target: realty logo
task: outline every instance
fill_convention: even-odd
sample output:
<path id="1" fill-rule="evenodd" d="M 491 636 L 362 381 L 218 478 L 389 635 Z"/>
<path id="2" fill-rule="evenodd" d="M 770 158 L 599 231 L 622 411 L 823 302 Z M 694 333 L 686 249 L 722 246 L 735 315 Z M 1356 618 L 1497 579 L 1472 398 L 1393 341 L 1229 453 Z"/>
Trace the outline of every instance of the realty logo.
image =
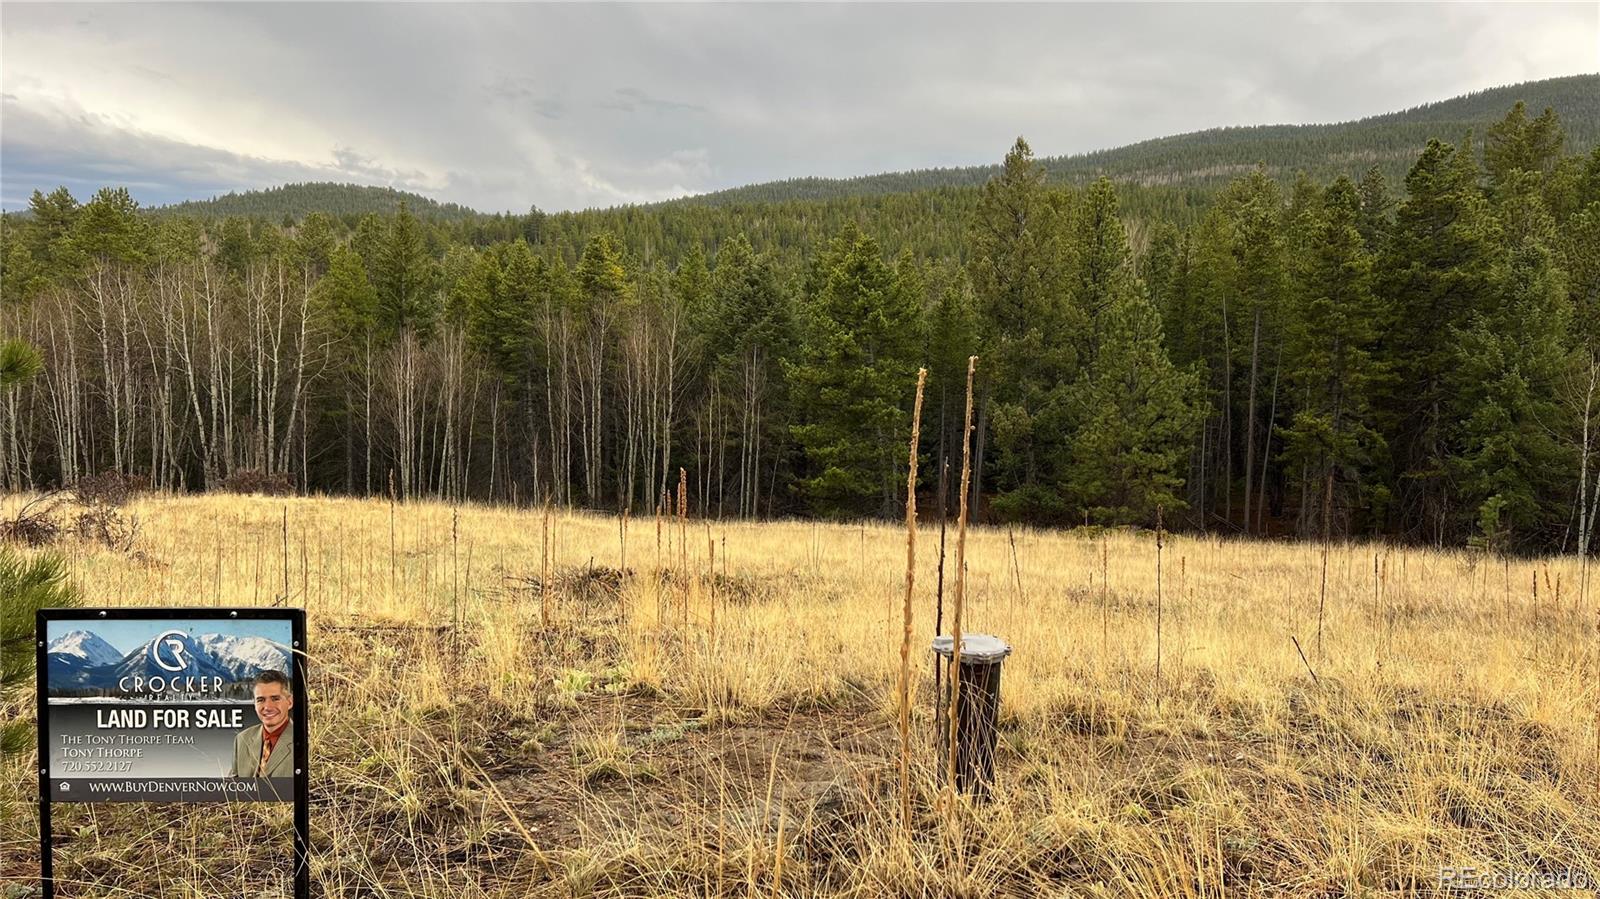
<path id="1" fill-rule="evenodd" d="M 169 672 L 181 672 L 187 669 L 189 663 L 184 659 L 185 645 L 183 639 L 185 633 L 180 630 L 169 630 L 157 636 L 152 642 L 149 650 L 151 658 L 159 668 Z M 162 657 L 161 648 L 164 644 L 169 650 L 176 664 L 167 662 Z"/>

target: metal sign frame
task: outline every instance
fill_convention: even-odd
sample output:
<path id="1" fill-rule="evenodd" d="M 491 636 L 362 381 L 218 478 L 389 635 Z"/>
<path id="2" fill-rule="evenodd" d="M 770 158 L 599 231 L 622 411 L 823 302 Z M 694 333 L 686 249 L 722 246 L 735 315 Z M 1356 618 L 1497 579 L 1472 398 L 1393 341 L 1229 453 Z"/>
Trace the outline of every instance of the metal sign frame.
<path id="1" fill-rule="evenodd" d="M 54 897 L 53 844 L 49 760 L 48 646 L 47 625 L 53 621 L 95 622 L 111 620 L 209 619 L 223 622 L 252 620 L 287 621 L 291 624 L 293 681 L 297 693 L 291 712 L 291 722 L 295 728 L 293 818 L 294 896 L 298 899 L 310 899 L 309 836 L 309 748 L 306 637 L 306 619 L 304 609 L 261 607 L 121 607 L 115 608 L 39 608 L 36 617 L 36 669 L 41 887 L 43 899 Z"/>

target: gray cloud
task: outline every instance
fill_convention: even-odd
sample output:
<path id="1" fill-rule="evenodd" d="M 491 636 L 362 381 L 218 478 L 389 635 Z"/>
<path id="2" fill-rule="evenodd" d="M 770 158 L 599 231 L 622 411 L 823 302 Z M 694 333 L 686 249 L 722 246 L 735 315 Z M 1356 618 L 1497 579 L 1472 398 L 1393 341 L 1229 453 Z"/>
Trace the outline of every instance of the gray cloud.
<path id="1" fill-rule="evenodd" d="M 632 112 L 640 108 L 663 112 L 689 112 L 702 113 L 706 111 L 705 107 L 693 104 L 661 99 L 652 96 L 639 88 L 628 87 L 615 90 L 616 99 L 600 103 L 600 107 Z"/>
<path id="2" fill-rule="evenodd" d="M 560 119 L 565 112 L 565 106 L 558 100 L 544 96 L 540 93 L 535 82 L 530 79 L 503 76 L 485 87 L 485 92 L 492 100 L 509 103 L 515 106 L 523 106 L 548 119 Z"/>
<path id="3" fill-rule="evenodd" d="M 143 202 L 158 203 L 302 179 L 385 184 L 488 210 L 563 209 L 648 201 L 759 181 L 807 175 L 838 176 L 995 161 L 1020 133 L 1043 155 L 1082 152 L 1215 125 L 1337 121 L 1399 109 L 1498 84 L 1594 70 L 1600 8 L 1582 4 L 1234 5 L 637 5 L 226 4 L 57 7 L 9 4 L 0 31 L 0 202 L 13 209 L 33 190 L 64 184 L 81 194 L 105 183 L 127 184 Z"/>
<path id="4" fill-rule="evenodd" d="M 4 149 L 0 159 L 0 199 L 8 210 L 27 205 L 31 191 L 66 186 L 82 200 L 102 186 L 124 186 L 147 203 L 216 196 L 246 187 L 319 180 L 422 187 L 420 182 L 373 165 L 370 159 L 344 147 L 333 151 L 336 164 L 324 166 L 244 155 L 129 130 L 92 114 L 56 117 L 42 115 L 6 97 L 0 110 L 6 126 Z"/>

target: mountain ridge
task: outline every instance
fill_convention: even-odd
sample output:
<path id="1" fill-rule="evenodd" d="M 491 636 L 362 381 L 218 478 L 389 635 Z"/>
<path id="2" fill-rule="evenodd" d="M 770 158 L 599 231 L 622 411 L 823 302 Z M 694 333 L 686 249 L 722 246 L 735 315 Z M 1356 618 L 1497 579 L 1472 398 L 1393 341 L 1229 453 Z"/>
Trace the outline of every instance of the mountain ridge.
<path id="1" fill-rule="evenodd" d="M 1587 73 L 1488 88 L 1403 109 L 1345 121 L 1300 124 L 1228 125 L 1158 137 L 1083 153 L 1037 157 L 1050 177 L 1082 183 L 1104 174 L 1114 180 L 1133 180 L 1141 184 L 1219 183 L 1259 164 L 1281 169 L 1310 141 L 1342 137 L 1351 149 L 1326 153 L 1321 164 L 1298 167 L 1317 178 L 1350 173 L 1361 164 L 1410 164 L 1430 136 L 1456 142 L 1468 130 L 1480 135 L 1487 126 L 1501 119 L 1517 100 L 1525 101 L 1531 116 L 1553 107 L 1567 132 L 1568 151 L 1600 144 L 1600 73 Z M 809 176 L 748 185 L 650 204 L 656 206 L 702 204 L 719 205 L 783 199 L 814 200 L 853 195 L 909 192 L 936 187 L 978 186 L 1000 170 L 998 164 L 934 168 L 832 179 Z M 1210 146 L 1187 171 L 1175 166 L 1177 156 Z M 1234 150 L 1225 146 L 1243 140 L 1254 146 Z"/>
<path id="2" fill-rule="evenodd" d="M 1398 182 L 1430 137 L 1456 142 L 1468 131 L 1479 136 L 1521 99 L 1533 115 L 1554 107 L 1567 134 L 1567 152 L 1584 151 L 1600 143 L 1600 73 L 1586 73 L 1481 89 L 1441 100 L 1352 120 L 1324 123 L 1219 126 L 1075 154 L 1037 157 L 1051 179 L 1080 184 L 1101 176 L 1142 186 L 1175 186 L 1211 190 L 1259 164 L 1281 179 L 1301 170 L 1320 180 L 1359 173 L 1374 164 Z M 497 219 L 508 213 L 490 213 L 391 187 L 331 182 L 298 182 L 149 208 L 151 215 L 187 215 L 209 220 L 236 216 L 297 221 L 316 211 L 353 221 L 367 214 L 392 214 L 402 203 L 418 217 L 453 222 Z M 686 206 L 724 206 L 828 200 L 978 187 L 999 170 L 998 163 L 902 170 L 837 178 L 806 176 L 761 182 L 651 203 L 568 211 L 554 215 L 587 216 L 623 210 L 655 210 Z"/>

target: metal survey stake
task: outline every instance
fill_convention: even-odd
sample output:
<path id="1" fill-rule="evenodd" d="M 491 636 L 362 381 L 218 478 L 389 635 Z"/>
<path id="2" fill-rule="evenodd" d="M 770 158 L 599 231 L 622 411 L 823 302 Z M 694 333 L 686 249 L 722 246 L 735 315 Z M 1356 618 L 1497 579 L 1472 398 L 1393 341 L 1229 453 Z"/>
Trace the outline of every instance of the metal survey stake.
<path id="1" fill-rule="evenodd" d="M 293 802 L 293 878 L 295 899 L 309 899 L 308 712 L 305 615 L 302 609 L 264 608 L 39 609 L 36 618 L 36 651 L 41 893 L 54 897 L 52 806 L 56 803 L 152 802 Z"/>

